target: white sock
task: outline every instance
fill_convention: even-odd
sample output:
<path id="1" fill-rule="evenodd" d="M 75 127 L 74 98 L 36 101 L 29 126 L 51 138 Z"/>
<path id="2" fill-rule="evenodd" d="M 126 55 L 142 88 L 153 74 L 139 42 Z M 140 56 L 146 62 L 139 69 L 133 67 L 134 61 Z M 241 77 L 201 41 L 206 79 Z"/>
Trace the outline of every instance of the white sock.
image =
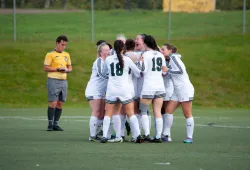
<path id="1" fill-rule="evenodd" d="M 131 129 L 132 133 L 132 136 L 135 140 L 140 134 L 139 124 L 137 119 L 135 115 L 134 115 L 129 118 L 130 122 Z"/>
<path id="2" fill-rule="evenodd" d="M 121 136 L 125 136 L 125 128 L 126 116 L 124 115 L 120 115 L 121 123 Z"/>
<path id="3" fill-rule="evenodd" d="M 142 124 L 141 115 L 140 114 L 135 114 L 135 116 L 136 116 L 138 120 L 139 126 L 140 132 L 142 128 Z"/>
<path id="4" fill-rule="evenodd" d="M 121 120 L 120 115 L 113 115 L 112 117 L 114 124 L 114 129 L 116 134 L 116 138 L 121 138 Z"/>
<path id="5" fill-rule="evenodd" d="M 103 123 L 103 119 L 98 119 L 97 122 L 97 134 L 99 132 L 102 127 Z"/>
<path id="6" fill-rule="evenodd" d="M 152 120 L 151 115 L 148 115 L 149 121 L 149 131 L 150 131 L 152 123 Z"/>
<path id="7" fill-rule="evenodd" d="M 164 114 L 163 115 L 163 135 L 166 136 L 166 135 L 170 137 L 171 135 L 171 129 L 173 122 L 173 114 L 170 114 L 166 113 Z"/>
<path id="8" fill-rule="evenodd" d="M 149 135 L 150 134 L 149 121 L 149 116 L 146 114 L 144 114 L 141 116 L 142 124 L 144 131 L 145 136 Z"/>
<path id="9" fill-rule="evenodd" d="M 193 139 L 194 124 L 194 120 L 193 117 L 189 117 L 191 118 L 187 118 L 186 121 L 186 126 L 187 134 L 187 138 Z"/>
<path id="10" fill-rule="evenodd" d="M 111 137 L 113 130 L 113 126 L 114 124 L 112 119 L 111 118 L 109 129 L 108 130 L 107 139 L 111 139 Z"/>
<path id="11" fill-rule="evenodd" d="M 105 115 L 103 122 L 103 137 L 107 138 L 108 133 L 110 125 L 110 117 L 106 116 Z"/>
<path id="12" fill-rule="evenodd" d="M 161 118 L 157 118 L 155 119 L 156 125 L 156 137 L 157 139 L 161 138 L 162 131 L 163 125 L 163 119 Z"/>
<path id="13" fill-rule="evenodd" d="M 98 125 L 97 124 L 97 119 L 98 121 L 97 117 L 93 116 L 91 116 L 90 119 L 89 125 L 90 131 L 90 135 L 91 137 L 95 137 L 97 134 L 97 129 Z"/>

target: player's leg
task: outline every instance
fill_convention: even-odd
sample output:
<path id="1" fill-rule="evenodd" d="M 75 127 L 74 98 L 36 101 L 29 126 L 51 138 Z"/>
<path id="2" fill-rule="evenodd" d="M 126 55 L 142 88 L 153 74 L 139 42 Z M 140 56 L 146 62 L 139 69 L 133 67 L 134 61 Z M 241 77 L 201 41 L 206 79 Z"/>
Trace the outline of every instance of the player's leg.
<path id="1" fill-rule="evenodd" d="M 123 103 L 124 108 L 125 112 L 127 115 L 129 119 L 132 133 L 132 138 L 136 140 L 133 141 L 137 143 L 142 143 L 143 141 L 143 139 L 142 139 L 139 127 L 139 124 L 137 118 L 134 113 L 134 103 L 132 102 L 128 103 Z"/>
<path id="2" fill-rule="evenodd" d="M 121 137 L 121 109 L 122 105 L 118 102 L 117 102 L 114 107 L 114 109 L 112 117 L 113 125 L 115 132 L 115 138 L 110 140 L 107 141 L 109 142 L 121 142 L 123 141 Z"/>
<path id="3" fill-rule="evenodd" d="M 149 141 L 150 139 L 149 135 L 150 135 L 149 119 L 148 112 L 150 103 L 151 105 L 152 99 L 141 98 L 140 100 L 140 104 L 139 108 L 141 116 L 142 126 L 144 131 L 145 137 L 145 141 Z"/>
<path id="4" fill-rule="evenodd" d="M 153 108 L 155 119 L 155 123 L 156 133 L 155 137 L 154 142 L 161 142 L 161 138 L 163 126 L 163 122 L 162 117 L 161 110 L 163 102 L 163 98 L 155 98 L 153 101 Z"/>
<path id="5" fill-rule="evenodd" d="M 126 118 L 126 114 L 123 106 L 122 105 L 120 117 L 121 121 L 121 135 L 124 140 L 125 134 L 125 128 Z"/>
<path id="6" fill-rule="evenodd" d="M 48 107 L 47 112 L 48 122 L 48 126 L 47 131 L 53 131 L 53 123 L 56 109 L 57 103 L 57 102 L 59 99 L 60 88 L 58 86 L 56 82 L 57 80 L 49 78 L 48 78 L 47 82 L 48 98 Z"/>
<path id="7" fill-rule="evenodd" d="M 97 135 L 98 135 L 102 136 L 103 134 L 102 128 L 104 116 L 105 114 L 105 100 L 103 99 L 101 99 L 101 107 L 99 116 L 97 118 Z"/>
<path id="8" fill-rule="evenodd" d="M 106 99 L 105 103 L 106 101 L 105 110 L 105 114 L 103 122 L 103 136 L 101 140 L 102 143 L 106 143 L 108 139 L 107 138 L 110 125 L 111 119 L 112 116 L 115 111 L 115 105 L 117 102 L 116 97 L 112 96 L 106 96 Z"/>
<path id="9" fill-rule="evenodd" d="M 163 115 L 164 124 L 163 127 L 163 138 L 162 138 L 164 142 L 170 142 L 172 141 L 171 136 L 171 129 L 173 122 L 173 114 L 175 110 L 180 104 L 178 100 L 178 98 L 176 94 L 177 93 L 173 93 L 173 94 L 167 104 L 166 106 L 165 104 L 165 113 Z"/>
<path id="10" fill-rule="evenodd" d="M 89 105 L 91 109 L 91 115 L 89 123 L 90 133 L 90 135 L 89 140 L 92 141 L 96 141 L 98 139 L 97 136 L 98 120 L 99 115 L 100 117 L 102 107 L 102 103 L 103 99 L 92 99 L 94 100 L 89 100 Z"/>
<path id="11" fill-rule="evenodd" d="M 62 131 L 64 130 L 60 127 L 59 126 L 59 122 L 62 112 L 63 103 L 66 102 L 67 94 L 68 84 L 67 80 L 59 80 L 61 81 L 55 80 L 58 82 L 56 83 L 58 87 L 58 83 L 59 85 L 60 86 L 56 89 L 60 91 L 58 96 L 59 98 L 58 102 L 57 103 L 55 113 L 53 125 L 53 130 L 56 131 Z"/>
<path id="12" fill-rule="evenodd" d="M 194 124 L 194 120 L 192 114 L 192 101 L 185 101 L 187 102 L 182 102 L 181 104 L 184 115 L 186 119 L 186 129 L 187 137 L 184 141 L 184 143 L 191 143 L 193 142 L 193 138 Z"/>

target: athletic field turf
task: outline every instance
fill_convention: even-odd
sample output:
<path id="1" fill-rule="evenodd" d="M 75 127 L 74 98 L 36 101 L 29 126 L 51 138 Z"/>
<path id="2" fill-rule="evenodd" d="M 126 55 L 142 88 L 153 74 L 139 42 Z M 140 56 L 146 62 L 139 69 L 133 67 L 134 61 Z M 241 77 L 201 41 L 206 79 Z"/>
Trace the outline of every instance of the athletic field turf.
<path id="1" fill-rule="evenodd" d="M 182 142 L 185 137 L 185 121 L 179 109 L 175 114 L 174 123 L 172 133 L 173 143 L 154 144 L 150 143 L 137 144 L 126 142 L 122 143 L 110 144 L 93 143 L 88 141 L 89 131 L 88 125 L 90 112 L 89 108 L 83 109 L 65 109 L 60 124 L 65 130 L 64 132 L 49 132 L 45 131 L 47 123 L 46 116 L 46 108 L 40 109 L 0 109 L 0 132 L 1 136 L 0 141 L 1 148 L 0 153 L 1 160 L 0 167 L 1 170 L 24 169 L 41 170 L 58 169 L 62 170 L 93 169 L 136 169 L 164 169 L 179 170 L 183 169 L 187 170 L 238 169 L 238 170 L 249 169 L 250 163 L 250 117 L 249 110 L 202 109 L 194 109 L 195 123 L 194 144 L 183 144 Z"/>

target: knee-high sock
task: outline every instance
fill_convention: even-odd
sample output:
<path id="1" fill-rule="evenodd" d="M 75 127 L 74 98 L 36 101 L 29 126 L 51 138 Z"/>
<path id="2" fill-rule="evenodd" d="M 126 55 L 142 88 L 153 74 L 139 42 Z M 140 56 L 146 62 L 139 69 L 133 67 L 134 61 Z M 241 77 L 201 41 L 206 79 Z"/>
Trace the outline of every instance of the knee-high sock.
<path id="1" fill-rule="evenodd" d="M 99 132 L 99 131 L 102 127 L 103 123 L 103 119 L 97 119 L 97 132 Z"/>
<path id="2" fill-rule="evenodd" d="M 173 114 L 170 114 L 166 113 L 164 114 L 163 115 L 163 135 L 165 136 L 169 136 L 170 138 L 171 134 L 171 129 L 173 122 Z"/>
<path id="3" fill-rule="evenodd" d="M 110 121 L 110 125 L 108 131 L 107 138 L 110 139 L 112 135 L 113 129 L 114 129 L 113 126 L 114 124 L 112 118 Z"/>
<path id="4" fill-rule="evenodd" d="M 138 120 L 139 126 L 140 132 L 142 128 L 142 124 L 141 115 L 140 114 L 135 114 L 135 116 L 136 116 Z"/>
<path id="5" fill-rule="evenodd" d="M 135 115 L 134 115 L 129 118 L 130 122 L 131 129 L 132 133 L 132 136 L 135 140 L 140 134 L 139 124 L 137 119 Z"/>
<path id="6" fill-rule="evenodd" d="M 103 137 L 107 138 L 108 133 L 110 125 L 110 117 L 106 116 L 104 117 L 103 126 Z"/>
<path id="7" fill-rule="evenodd" d="M 97 126 L 98 128 L 97 121 L 98 121 L 97 117 L 93 116 L 91 116 L 90 119 L 89 125 L 90 131 L 90 135 L 91 137 L 95 137 L 97 134 Z"/>
<path id="8" fill-rule="evenodd" d="M 193 137 L 194 125 L 194 121 L 193 117 L 188 118 L 186 120 L 186 124 L 187 138 L 188 138 L 192 139 Z"/>
<path id="9" fill-rule="evenodd" d="M 50 127 L 51 125 L 52 127 L 53 123 L 55 112 L 56 109 L 54 108 L 48 107 L 47 113 L 48 119 L 48 123 Z"/>
<path id="10" fill-rule="evenodd" d="M 155 118 L 156 128 L 156 137 L 157 139 L 161 138 L 162 130 L 163 126 L 163 122 L 162 118 Z"/>
<path id="11" fill-rule="evenodd" d="M 120 138 L 121 136 L 121 120 L 120 115 L 113 115 L 112 117 L 114 124 L 114 129 L 116 134 L 116 138 Z"/>
<path id="12" fill-rule="evenodd" d="M 60 117 L 61 117 L 62 111 L 62 109 L 60 108 L 56 108 L 55 111 L 54 121 L 53 125 L 56 126 L 58 126 Z"/>
<path id="13" fill-rule="evenodd" d="M 149 135 L 150 134 L 149 121 L 149 116 L 146 114 L 142 114 L 141 119 L 142 120 L 142 124 L 145 136 Z"/>
<path id="14" fill-rule="evenodd" d="M 124 115 L 120 115 L 121 123 L 121 136 L 125 136 L 125 128 L 126 116 Z"/>

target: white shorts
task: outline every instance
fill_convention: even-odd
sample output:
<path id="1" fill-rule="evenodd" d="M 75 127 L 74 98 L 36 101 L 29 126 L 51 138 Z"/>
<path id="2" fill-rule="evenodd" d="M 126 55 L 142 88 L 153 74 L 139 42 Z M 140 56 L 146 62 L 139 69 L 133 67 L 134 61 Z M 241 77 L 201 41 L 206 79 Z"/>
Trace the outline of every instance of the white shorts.
<path id="1" fill-rule="evenodd" d="M 140 98 L 141 97 L 143 99 L 151 99 L 160 98 L 164 98 L 166 94 L 164 91 L 142 91 L 141 94 Z"/>
<path id="2" fill-rule="evenodd" d="M 105 96 L 103 95 L 93 95 L 89 96 L 86 96 L 86 98 L 88 101 L 98 99 L 105 99 Z"/>
<path id="3" fill-rule="evenodd" d="M 171 100 L 180 102 L 191 101 L 193 100 L 194 96 L 194 90 L 193 88 L 191 89 L 186 88 L 188 87 L 184 87 L 182 88 L 177 90 L 176 88 L 173 93 L 173 94 L 170 99 Z"/>
<path id="4" fill-rule="evenodd" d="M 114 103 L 120 102 L 122 104 L 126 104 L 130 103 L 134 101 L 132 96 L 129 94 L 125 96 L 106 96 L 106 98 L 105 102 L 109 104 L 116 104 Z"/>
<path id="5" fill-rule="evenodd" d="M 165 92 L 166 90 L 166 95 L 164 99 L 164 101 L 169 101 L 171 97 L 173 94 L 174 90 L 173 86 L 169 86 L 168 88 L 166 88 Z"/>

